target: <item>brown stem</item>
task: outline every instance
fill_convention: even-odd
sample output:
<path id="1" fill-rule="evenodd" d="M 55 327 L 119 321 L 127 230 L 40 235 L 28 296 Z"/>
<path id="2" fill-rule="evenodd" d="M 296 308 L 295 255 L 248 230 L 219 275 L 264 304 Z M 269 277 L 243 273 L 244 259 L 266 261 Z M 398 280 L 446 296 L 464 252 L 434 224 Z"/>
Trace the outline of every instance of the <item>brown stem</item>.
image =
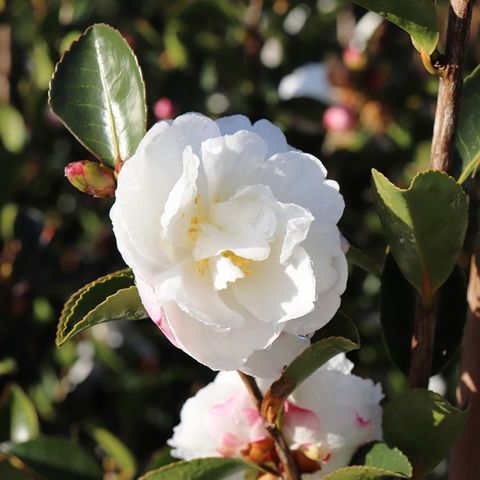
<path id="1" fill-rule="evenodd" d="M 431 168 L 452 173 L 455 142 L 455 132 L 457 124 L 461 93 L 463 82 L 463 66 L 465 46 L 470 24 L 473 0 L 450 0 L 448 24 L 446 43 L 446 52 L 440 69 L 441 73 L 434 127 L 431 156 Z M 412 343 L 412 349 L 409 373 L 409 384 L 411 388 L 426 388 L 431 371 L 433 346 L 436 324 L 437 311 L 435 305 L 430 309 L 417 305 Z"/>
<path id="2" fill-rule="evenodd" d="M 463 65 L 466 40 L 470 25 L 473 0 L 450 0 L 447 36 L 446 41 L 446 50 L 442 68 L 443 72 L 440 80 L 434 129 L 432 144 L 431 161 L 432 168 L 451 173 L 453 164 L 454 144 L 454 139 L 457 123 L 460 97 L 463 84 Z"/>
<path id="3" fill-rule="evenodd" d="M 301 476 L 299 472 L 298 467 L 294 459 L 286 441 L 280 429 L 274 424 L 269 423 L 266 418 L 262 416 L 262 418 L 264 425 L 274 442 L 277 454 L 283 468 L 283 480 L 301 480 Z M 239 375 L 247 389 L 261 416 L 261 407 L 263 399 L 263 396 L 254 378 L 242 372 L 238 371 Z"/>
<path id="4" fill-rule="evenodd" d="M 462 357 L 460 369 L 460 382 L 457 388 L 457 403 L 462 409 L 469 405 L 469 418 L 461 435 L 456 443 L 452 452 L 449 476 L 450 480 L 475 480 L 480 478 L 480 468 L 477 463 L 480 450 L 480 402 L 480 364 L 478 356 L 478 345 L 480 345 L 480 289 L 479 250 L 477 246 L 471 258 L 471 263 L 468 293 L 469 310 L 463 340 Z"/>
<path id="5" fill-rule="evenodd" d="M 425 308 L 422 304 L 421 299 L 417 298 L 414 330 L 411 345 L 411 355 L 409 373 L 409 384 L 410 388 L 427 388 L 431 371 L 437 312 L 436 303 L 430 308 Z"/>

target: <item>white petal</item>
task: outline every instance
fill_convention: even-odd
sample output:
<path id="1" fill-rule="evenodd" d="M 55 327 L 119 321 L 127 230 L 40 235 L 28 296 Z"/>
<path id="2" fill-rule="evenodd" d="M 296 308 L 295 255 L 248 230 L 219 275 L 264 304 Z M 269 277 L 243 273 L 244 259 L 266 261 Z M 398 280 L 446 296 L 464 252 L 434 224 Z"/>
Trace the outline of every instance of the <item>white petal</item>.
<path id="1" fill-rule="evenodd" d="M 261 167 L 267 154 L 267 146 L 264 140 L 254 133 L 245 130 L 241 130 L 232 135 L 228 135 L 207 140 L 202 145 L 202 162 L 205 173 L 209 198 L 213 201 L 223 201 L 231 197 L 239 187 L 258 183 L 256 180 Z"/>
<path id="2" fill-rule="evenodd" d="M 253 126 L 252 131 L 258 134 L 267 144 L 268 148 L 268 152 L 267 156 L 269 157 L 277 153 L 286 152 L 284 151 L 293 150 L 287 143 L 285 136 L 281 130 L 281 129 L 269 121 L 265 119 L 261 119 L 256 122 Z"/>
<path id="3" fill-rule="evenodd" d="M 344 205 L 343 197 L 338 193 L 338 183 L 331 181 L 325 180 L 326 170 L 322 163 L 312 155 L 296 151 L 291 151 L 275 155 L 266 161 L 263 176 L 260 181 L 270 186 L 275 197 L 282 202 L 300 205 L 312 212 L 317 222 L 322 223 L 326 222 L 337 223 L 343 213 Z"/>
<path id="4" fill-rule="evenodd" d="M 174 333 L 180 348 L 201 363 L 206 365 L 215 370 L 234 370 L 241 367 L 254 351 L 263 349 L 270 345 L 279 335 L 281 327 L 269 325 L 253 318 L 245 312 L 244 317 L 245 325 L 241 328 L 232 328 L 227 332 L 219 332 L 193 318 L 184 312 L 173 302 L 167 302 L 163 305 L 169 329 Z"/>
<path id="5" fill-rule="evenodd" d="M 163 235 L 166 241 L 176 248 L 190 249 L 192 245 L 192 241 L 188 235 L 188 231 L 191 226 L 191 221 L 195 213 L 195 201 L 197 194 L 196 182 L 198 175 L 199 160 L 197 156 L 193 154 L 191 147 L 186 147 L 183 153 L 183 172 L 179 179 L 173 187 L 165 204 L 165 208 L 160 220 L 162 225 Z"/>
<path id="6" fill-rule="evenodd" d="M 272 344 L 271 346 L 266 349 L 255 352 L 240 369 L 242 371 L 248 374 L 264 378 L 275 379 L 279 377 L 285 367 L 307 347 L 309 346 L 310 342 L 308 339 L 286 333 L 282 333 Z"/>
<path id="7" fill-rule="evenodd" d="M 243 258 L 259 261 L 267 258 L 270 252 L 270 242 L 276 232 L 277 224 L 276 215 L 272 207 L 274 201 L 270 189 L 264 186 L 258 186 L 241 188 L 233 197 L 226 201 L 213 204 L 209 213 L 210 223 L 199 225 L 200 231 L 193 253 L 194 259 L 199 260 L 220 254 L 226 251 L 230 251 Z"/>
<path id="8" fill-rule="evenodd" d="M 155 282 L 155 294 L 158 300 L 162 305 L 166 302 L 174 301 L 185 313 L 193 318 L 198 322 L 222 332 L 226 331 L 231 327 L 241 327 L 244 323 L 244 319 L 241 313 L 231 308 L 224 302 L 215 289 L 207 265 L 199 265 L 189 259 L 159 276 Z"/>
<path id="9" fill-rule="evenodd" d="M 286 265 L 281 264 L 277 261 L 271 259 L 251 264 L 251 274 L 247 277 L 234 283 L 231 287 L 238 302 L 252 313 L 259 321 L 273 323 L 282 322 L 305 315 L 313 310 L 315 298 L 315 279 L 311 266 L 310 259 L 303 248 L 298 247 L 290 257 L 290 262 Z"/>
<path id="10" fill-rule="evenodd" d="M 214 285 L 215 290 L 222 290 L 227 288 L 229 282 L 233 282 L 240 278 L 244 278 L 245 276 L 244 272 L 229 259 L 225 256 L 219 255 L 220 256 L 213 257 L 209 259 L 209 266 Z"/>
<path id="11" fill-rule="evenodd" d="M 136 153 L 124 164 L 118 177 L 115 204 L 121 212 L 124 228 L 128 232 L 131 243 L 137 251 L 155 263 L 168 266 L 171 253 L 161 240 L 160 218 L 163 212 L 169 193 L 182 174 L 183 164 L 183 150 L 190 144 L 194 153 L 198 153 L 202 141 L 219 135 L 219 129 L 213 121 L 199 114 L 187 114 L 177 118 L 174 122 L 159 122 L 150 129 L 140 143 Z M 112 222 L 119 217 L 114 215 Z"/>

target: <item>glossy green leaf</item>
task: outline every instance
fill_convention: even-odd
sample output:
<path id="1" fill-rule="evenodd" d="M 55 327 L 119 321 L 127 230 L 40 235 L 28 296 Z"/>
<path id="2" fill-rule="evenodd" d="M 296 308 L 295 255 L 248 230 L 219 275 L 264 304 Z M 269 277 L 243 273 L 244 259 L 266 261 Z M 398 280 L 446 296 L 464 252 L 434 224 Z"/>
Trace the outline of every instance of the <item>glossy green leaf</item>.
<path id="1" fill-rule="evenodd" d="M 108 456 L 112 458 L 118 466 L 120 471 L 121 480 L 129 480 L 133 478 L 137 469 L 135 458 L 127 447 L 117 438 L 107 430 L 93 425 L 88 427 L 88 432 L 105 452 Z"/>
<path id="2" fill-rule="evenodd" d="M 218 457 L 214 458 L 209 458 L 197 459 L 186 462 L 177 462 L 147 473 L 138 480 L 221 480 L 233 474 L 250 469 L 252 470 L 263 471 L 258 465 L 246 461 L 239 458 L 225 458 Z"/>
<path id="3" fill-rule="evenodd" d="M 27 137 L 26 129 L 22 115 L 12 106 L 5 104 L 0 106 L 0 142 L 2 143 L 6 150 L 12 153 L 16 153 L 20 152 L 24 145 Z"/>
<path id="4" fill-rule="evenodd" d="M 429 54 L 433 53 L 437 45 L 439 37 L 439 28 L 435 6 L 432 0 L 351 0 L 355 3 L 382 16 L 404 30 L 411 36 L 413 44 L 418 51 L 424 51 Z"/>
<path id="5" fill-rule="evenodd" d="M 291 362 L 285 369 L 279 379 L 274 382 L 265 394 L 262 406 L 262 410 L 270 422 L 274 423 L 284 401 L 296 388 L 319 368 L 329 360 L 338 354 L 348 352 L 359 348 L 359 342 L 358 333 L 352 322 L 345 315 L 340 315 L 330 322 L 323 328 L 319 331 L 321 337 L 306 349 Z"/>
<path id="6" fill-rule="evenodd" d="M 136 320 L 148 317 L 144 309 L 134 283 L 134 277 L 130 269 L 126 269 L 102 277 L 86 285 L 79 290 L 68 300 L 63 309 L 58 324 L 56 340 L 57 345 L 61 345 L 66 341 L 85 329 L 100 323 L 113 320 L 124 319 Z"/>
<path id="7" fill-rule="evenodd" d="M 86 30 L 84 34 L 66 51 L 57 65 L 50 85 L 49 102 L 52 109 L 72 133 L 83 145 L 103 162 L 113 167 L 117 160 L 127 160 L 134 152 L 145 133 L 146 123 L 146 114 L 145 91 L 141 72 L 133 52 L 118 31 L 104 24 L 96 24 Z"/>
<path id="8" fill-rule="evenodd" d="M 368 466 L 350 466 L 339 469 L 324 477 L 324 480 L 383 480 L 387 477 L 390 478 L 409 478 L 405 475 L 380 468 Z"/>
<path id="9" fill-rule="evenodd" d="M 7 449 L 7 453 L 19 458 L 30 469 L 46 480 L 102 480 L 102 471 L 94 460 L 86 453 L 82 447 L 67 440 L 59 438 L 47 437 L 43 437 L 24 443 L 11 445 Z"/>
<path id="10" fill-rule="evenodd" d="M 462 430 L 467 419 L 467 413 L 463 412 L 449 404 L 443 397 L 431 391 L 420 389 L 412 389 L 395 398 L 385 407 L 383 417 L 383 428 L 384 438 L 387 443 L 401 449 L 408 457 L 413 466 L 414 477 L 419 478 L 431 471 L 448 453 Z"/>
<path id="11" fill-rule="evenodd" d="M 411 341 L 415 316 L 416 302 L 415 290 L 402 274 L 392 255 L 388 254 L 382 277 L 380 299 L 380 316 L 383 334 L 390 358 L 397 368 L 408 376 L 411 353 Z M 457 266 L 445 283 L 439 288 L 438 305 L 438 315 L 433 348 L 432 375 L 443 369 L 454 357 L 461 343 L 467 310 L 465 280 L 461 268 Z"/>
<path id="12" fill-rule="evenodd" d="M 361 465 L 383 469 L 391 472 L 395 472 L 398 475 L 408 477 L 412 476 L 412 467 L 407 457 L 397 448 L 388 446 L 385 442 L 373 442 L 360 448 L 357 452 L 352 462 L 355 465 Z"/>
<path id="13" fill-rule="evenodd" d="M 466 77 L 463 87 L 456 135 L 456 147 L 462 160 L 462 172 L 458 181 L 460 184 L 466 181 L 470 176 L 475 174 L 478 168 L 480 160 L 480 124 L 478 120 L 478 113 L 480 109 L 480 64 L 470 75 Z"/>
<path id="14" fill-rule="evenodd" d="M 459 184 L 451 177 L 441 171 L 429 171 L 420 173 L 414 178 L 410 187 L 405 190 L 398 188 L 379 172 L 373 169 L 373 187 L 376 208 L 380 218 L 386 239 L 403 274 L 419 292 L 426 307 L 430 306 L 435 292 L 448 278 L 456 263 L 463 244 L 468 218 L 468 203 L 466 195 Z"/>

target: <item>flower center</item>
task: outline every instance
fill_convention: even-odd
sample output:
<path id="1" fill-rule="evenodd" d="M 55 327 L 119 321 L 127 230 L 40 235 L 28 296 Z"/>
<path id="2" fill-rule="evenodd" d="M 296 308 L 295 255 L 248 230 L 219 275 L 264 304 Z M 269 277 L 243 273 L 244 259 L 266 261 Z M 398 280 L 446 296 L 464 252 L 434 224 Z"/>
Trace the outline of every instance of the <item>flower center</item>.
<path id="1" fill-rule="evenodd" d="M 234 264 L 247 276 L 253 272 L 249 266 L 252 262 L 252 260 L 239 256 L 235 254 L 230 250 L 226 250 L 221 253 L 222 256 L 227 258 Z"/>

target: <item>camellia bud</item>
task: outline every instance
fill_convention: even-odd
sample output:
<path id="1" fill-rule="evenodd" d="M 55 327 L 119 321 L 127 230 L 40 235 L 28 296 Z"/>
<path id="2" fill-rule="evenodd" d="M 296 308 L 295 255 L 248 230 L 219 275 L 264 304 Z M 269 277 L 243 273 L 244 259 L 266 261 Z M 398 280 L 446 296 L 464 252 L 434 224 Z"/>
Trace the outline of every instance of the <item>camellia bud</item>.
<path id="1" fill-rule="evenodd" d="M 353 115 L 350 110 L 343 106 L 333 106 L 326 109 L 324 113 L 322 121 L 325 129 L 337 132 L 342 132 L 350 129 L 354 127 L 355 123 L 355 119 Z"/>
<path id="2" fill-rule="evenodd" d="M 153 110 L 154 114 L 158 120 L 162 120 L 169 119 L 173 118 L 175 114 L 175 108 L 172 102 L 169 98 L 163 97 L 158 100 L 154 103 Z"/>
<path id="3" fill-rule="evenodd" d="M 116 180 L 113 170 L 99 163 L 86 160 L 69 163 L 65 168 L 65 175 L 73 186 L 82 192 L 97 197 L 105 198 L 114 196 L 116 187 Z"/>

